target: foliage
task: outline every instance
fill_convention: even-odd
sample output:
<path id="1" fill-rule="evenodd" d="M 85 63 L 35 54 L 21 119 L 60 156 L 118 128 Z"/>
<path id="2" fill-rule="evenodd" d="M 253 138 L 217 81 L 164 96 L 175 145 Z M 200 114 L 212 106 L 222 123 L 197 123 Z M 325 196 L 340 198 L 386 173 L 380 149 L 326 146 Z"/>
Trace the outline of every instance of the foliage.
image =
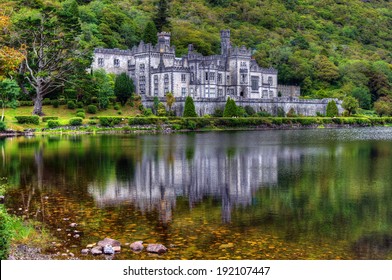
<path id="1" fill-rule="evenodd" d="M 144 29 L 143 40 L 146 43 L 151 43 L 152 45 L 156 45 L 157 43 L 157 33 L 158 33 L 157 29 L 155 25 L 152 21 L 149 21 Z"/>
<path id="2" fill-rule="evenodd" d="M 80 31 L 80 27 L 78 17 L 78 7 L 76 1 L 71 0 L 64 2 L 59 6 L 54 3 L 47 2 L 43 3 L 39 2 L 31 9 L 27 9 L 18 15 L 18 19 L 15 25 L 15 36 L 22 44 L 26 46 L 26 58 L 20 68 L 21 76 L 20 85 L 25 93 L 31 96 L 35 104 L 33 114 L 42 115 L 42 99 L 50 93 L 64 86 L 73 73 L 78 73 L 77 67 L 82 59 L 83 55 L 76 39 Z M 30 86 L 30 91 L 26 85 Z"/>
<path id="3" fill-rule="evenodd" d="M 338 108 L 335 101 L 332 100 L 328 102 L 326 109 L 326 116 L 329 117 L 335 117 L 339 115 Z"/>
<path id="4" fill-rule="evenodd" d="M 194 99 L 190 96 L 187 96 L 185 102 L 184 108 L 183 117 L 197 117 L 197 115 L 195 107 L 193 100 Z"/>
<path id="5" fill-rule="evenodd" d="M 85 118 L 85 113 L 83 112 L 77 112 L 76 115 L 76 117 L 79 117 L 83 119 Z"/>
<path id="6" fill-rule="evenodd" d="M 87 108 L 87 113 L 92 114 L 96 114 L 98 110 L 97 106 L 93 105 L 88 105 Z"/>
<path id="7" fill-rule="evenodd" d="M 278 107 L 277 110 L 277 117 L 285 117 L 286 115 L 285 110 L 284 112 L 284 108 L 280 107 Z"/>
<path id="8" fill-rule="evenodd" d="M 5 107 L 9 107 L 16 108 L 17 104 L 17 96 L 19 95 L 20 91 L 20 90 L 17 84 L 14 80 L 6 79 L 2 80 L 0 80 L 0 103 L 2 107 L 2 112 L 1 116 L 0 121 L 4 121 L 4 111 Z"/>
<path id="9" fill-rule="evenodd" d="M 60 122 L 57 120 L 49 120 L 47 123 L 47 127 L 50 128 L 56 128 L 60 126 Z"/>
<path id="10" fill-rule="evenodd" d="M 169 109 L 169 113 L 172 109 L 172 107 L 175 102 L 176 101 L 174 96 L 173 93 L 170 92 L 166 94 L 166 103 Z"/>
<path id="11" fill-rule="evenodd" d="M 286 116 L 289 117 L 296 117 L 297 115 L 294 108 L 291 107 L 288 112 Z"/>
<path id="12" fill-rule="evenodd" d="M 0 131 L 5 131 L 6 129 L 6 125 L 4 121 L 0 121 Z"/>
<path id="13" fill-rule="evenodd" d="M 371 107 L 371 97 L 370 93 L 368 89 L 364 87 L 357 87 L 352 90 L 352 96 L 358 100 L 360 108 L 369 110 Z"/>
<path id="14" fill-rule="evenodd" d="M 226 102 L 223 114 L 223 117 L 234 117 L 238 116 L 238 113 L 236 104 L 234 100 L 230 98 L 228 98 Z"/>
<path id="15" fill-rule="evenodd" d="M 342 107 L 347 111 L 349 116 L 354 112 L 355 112 L 355 110 L 359 108 L 359 103 L 357 99 L 351 96 L 348 96 L 343 99 Z"/>
<path id="16" fill-rule="evenodd" d="M 93 72 L 93 80 L 98 98 L 98 102 L 100 110 L 101 109 L 105 109 L 108 107 L 109 103 L 109 97 L 114 95 L 114 91 L 110 78 L 103 69 L 100 69 Z"/>
<path id="17" fill-rule="evenodd" d="M 125 118 L 119 117 L 108 117 L 104 116 L 106 117 L 100 117 L 98 118 L 100 123 L 100 125 L 108 127 L 112 127 L 121 123 L 124 119 Z"/>
<path id="18" fill-rule="evenodd" d="M 161 117 L 163 116 L 166 116 L 167 112 L 166 111 L 165 105 L 161 102 L 158 104 L 157 115 Z"/>
<path id="19" fill-rule="evenodd" d="M 69 125 L 74 126 L 78 126 L 82 125 L 83 119 L 79 117 L 73 117 L 75 118 L 71 118 L 69 121 Z"/>
<path id="20" fill-rule="evenodd" d="M 134 91 L 134 84 L 132 79 L 125 73 L 121 73 L 120 75 L 116 76 L 114 88 L 114 93 L 120 103 L 124 106 L 129 98 L 131 98 Z"/>
<path id="21" fill-rule="evenodd" d="M 384 116 L 388 116 L 392 115 L 392 104 L 390 100 L 384 98 L 379 100 L 374 103 L 374 109 L 376 112 L 380 117 Z"/>
<path id="22" fill-rule="evenodd" d="M 252 116 L 256 115 L 256 111 L 250 106 L 248 105 L 244 107 L 245 111 L 248 116 Z"/>
<path id="23" fill-rule="evenodd" d="M 67 102 L 67 108 L 70 109 L 75 109 L 76 107 L 76 105 L 74 101 L 71 100 Z"/>
<path id="24" fill-rule="evenodd" d="M 35 116 L 37 115 L 33 116 L 15 116 L 16 119 L 19 124 L 26 124 L 31 123 L 29 124 L 34 124 L 38 125 L 39 123 L 39 116 Z"/>

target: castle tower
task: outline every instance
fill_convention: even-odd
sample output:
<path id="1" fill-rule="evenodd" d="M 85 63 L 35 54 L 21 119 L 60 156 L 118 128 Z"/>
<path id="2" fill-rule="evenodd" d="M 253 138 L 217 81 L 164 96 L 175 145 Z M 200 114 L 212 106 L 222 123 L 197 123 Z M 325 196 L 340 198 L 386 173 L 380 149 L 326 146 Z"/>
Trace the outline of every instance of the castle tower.
<path id="1" fill-rule="evenodd" d="M 231 47 L 230 38 L 230 30 L 222 30 L 220 31 L 221 43 L 221 54 L 224 55 L 228 55 Z"/>
<path id="2" fill-rule="evenodd" d="M 162 32 L 157 34 L 158 38 L 158 42 L 160 50 L 160 52 L 165 52 L 166 49 L 170 48 L 170 43 L 171 33 L 167 32 Z"/>

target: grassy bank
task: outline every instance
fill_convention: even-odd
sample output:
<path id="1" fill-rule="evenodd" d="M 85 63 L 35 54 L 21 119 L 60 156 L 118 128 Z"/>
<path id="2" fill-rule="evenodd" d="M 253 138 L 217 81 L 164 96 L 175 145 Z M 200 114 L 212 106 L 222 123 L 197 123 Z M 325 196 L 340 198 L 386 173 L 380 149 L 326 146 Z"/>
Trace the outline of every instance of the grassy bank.
<path id="1" fill-rule="evenodd" d="M 242 117 L 235 118 L 209 117 L 184 118 L 180 117 L 143 117 L 138 110 L 129 106 L 125 106 L 118 109 L 109 109 L 92 114 L 83 109 L 68 109 L 64 104 L 58 108 L 48 105 L 44 109 L 45 116 L 37 118 L 31 116 L 32 107 L 20 107 L 16 109 L 7 109 L 6 112 L 5 124 L 8 131 L 13 131 L 22 132 L 27 130 L 38 134 L 57 133 L 92 133 L 102 131 L 155 131 L 169 130 L 171 131 L 194 130 L 222 130 L 245 129 L 274 129 L 297 128 L 331 127 L 352 126 L 375 126 L 392 125 L 392 117 L 357 116 L 351 117 Z"/>
<path id="2" fill-rule="evenodd" d="M 0 259 L 3 260 L 7 259 L 11 251 L 15 249 L 17 245 L 22 244 L 29 246 L 29 247 L 46 248 L 52 239 L 49 233 L 44 229 L 40 223 L 31 220 L 25 221 L 21 218 L 7 213 L 6 209 L 4 204 L 0 204 Z M 5 192 L 6 184 L 1 184 L 0 180 L 0 195 L 3 196 Z"/>

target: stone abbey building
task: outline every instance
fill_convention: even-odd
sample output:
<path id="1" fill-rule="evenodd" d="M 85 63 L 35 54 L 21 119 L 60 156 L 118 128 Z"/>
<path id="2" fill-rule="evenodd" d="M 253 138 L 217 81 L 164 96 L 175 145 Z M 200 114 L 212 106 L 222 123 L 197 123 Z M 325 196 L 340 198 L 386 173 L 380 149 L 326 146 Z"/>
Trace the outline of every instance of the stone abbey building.
<path id="1" fill-rule="evenodd" d="M 216 55 L 204 56 L 195 51 L 191 43 L 188 47 L 188 53 L 181 58 L 175 57 L 175 47 L 170 45 L 171 34 L 166 32 L 158 33 L 158 42 L 156 46 L 142 42 L 130 50 L 108 49 L 98 48 L 94 50 L 92 69 L 103 69 L 108 73 L 120 74 L 125 72 L 133 79 L 137 94 L 142 96 L 143 104 L 148 107 L 152 107 L 155 95 L 164 103 L 165 96 L 169 91 L 177 98 L 173 109 L 180 115 L 182 111 L 185 99 L 188 95 L 193 97 L 198 115 L 212 114 L 216 108 L 223 108 L 228 97 L 235 99 L 237 105 L 253 107 L 256 111 L 265 110 L 274 115 L 281 106 L 287 113 L 292 107 L 298 114 L 309 115 L 315 115 L 317 111 L 324 114 L 327 101 L 320 102 L 319 100 L 312 102 L 299 100 L 300 91 L 299 87 L 278 85 L 277 70 L 272 68 L 261 68 L 252 57 L 252 51 L 244 46 L 240 47 L 232 46 L 230 40 L 230 30 L 222 30 L 220 34 L 221 40 L 221 53 Z"/>

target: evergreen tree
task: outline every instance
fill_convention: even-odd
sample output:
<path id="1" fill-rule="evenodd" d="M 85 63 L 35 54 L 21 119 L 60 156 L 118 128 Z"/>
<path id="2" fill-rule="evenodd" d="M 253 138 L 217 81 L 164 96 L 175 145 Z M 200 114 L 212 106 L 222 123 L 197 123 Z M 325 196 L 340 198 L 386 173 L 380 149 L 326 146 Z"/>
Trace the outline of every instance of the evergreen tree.
<path id="1" fill-rule="evenodd" d="M 159 32 L 163 31 L 163 27 L 167 27 L 169 24 L 168 18 L 169 16 L 169 0 L 158 0 L 157 7 L 157 12 L 155 16 L 154 21 L 155 25 Z"/>
<path id="2" fill-rule="evenodd" d="M 329 117 L 335 117 L 339 115 L 338 108 L 335 102 L 335 101 L 331 100 L 333 101 L 331 101 L 327 104 L 326 111 L 326 116 Z"/>
<path id="3" fill-rule="evenodd" d="M 188 96 L 186 99 L 184 108 L 183 117 L 196 117 L 198 116 L 195 109 L 194 103 L 192 97 Z"/>
<path id="4" fill-rule="evenodd" d="M 170 92 L 166 94 L 166 103 L 169 109 L 169 112 L 171 112 L 173 104 L 175 103 L 175 98 L 173 94 L 173 93 Z"/>
<path id="5" fill-rule="evenodd" d="M 237 116 L 237 108 L 236 104 L 234 100 L 230 98 L 229 97 L 226 103 L 225 108 L 223 113 L 223 117 L 233 117 Z"/>
<path id="6" fill-rule="evenodd" d="M 115 82 L 114 89 L 114 93 L 116 96 L 119 102 L 124 106 L 128 99 L 129 98 L 131 97 L 133 92 L 134 92 L 134 85 L 132 80 L 126 73 L 122 73 L 116 77 Z"/>
<path id="7" fill-rule="evenodd" d="M 156 27 L 154 23 L 149 21 L 144 30 L 143 39 L 144 42 L 147 43 L 151 43 L 152 45 L 156 45 L 157 43 L 157 34 L 158 32 Z"/>

